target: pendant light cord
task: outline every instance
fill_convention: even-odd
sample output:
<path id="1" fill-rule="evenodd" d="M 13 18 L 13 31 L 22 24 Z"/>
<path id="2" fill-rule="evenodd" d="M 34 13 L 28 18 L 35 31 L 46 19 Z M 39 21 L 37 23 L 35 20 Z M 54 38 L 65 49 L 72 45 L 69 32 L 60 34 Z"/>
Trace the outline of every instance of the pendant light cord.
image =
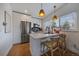
<path id="1" fill-rule="evenodd" d="M 55 10 L 56 6 L 54 4 L 54 16 L 55 14 Z"/>
<path id="2" fill-rule="evenodd" d="M 42 2 L 41 4 L 41 10 L 42 8 Z"/>

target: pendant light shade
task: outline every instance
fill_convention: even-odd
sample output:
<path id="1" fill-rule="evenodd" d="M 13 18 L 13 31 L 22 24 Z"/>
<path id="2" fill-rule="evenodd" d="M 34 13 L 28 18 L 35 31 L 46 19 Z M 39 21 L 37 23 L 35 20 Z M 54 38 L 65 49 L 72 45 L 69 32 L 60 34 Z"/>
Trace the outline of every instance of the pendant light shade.
<path id="1" fill-rule="evenodd" d="M 52 20 L 57 20 L 58 18 L 57 14 L 56 16 L 55 14 L 55 10 L 56 6 L 54 6 L 54 17 L 53 15 Z"/>
<path id="2" fill-rule="evenodd" d="M 57 20 L 58 18 L 55 14 L 52 18 L 53 20 Z"/>
<path id="3" fill-rule="evenodd" d="M 45 17 L 45 13 L 43 9 L 41 9 L 39 13 L 39 16 L 43 17 L 44 15 Z"/>
<path id="4" fill-rule="evenodd" d="M 39 15 L 40 17 L 44 17 L 45 16 L 45 12 L 44 11 L 42 8 L 42 3 L 41 6 L 41 10 L 39 11 Z"/>

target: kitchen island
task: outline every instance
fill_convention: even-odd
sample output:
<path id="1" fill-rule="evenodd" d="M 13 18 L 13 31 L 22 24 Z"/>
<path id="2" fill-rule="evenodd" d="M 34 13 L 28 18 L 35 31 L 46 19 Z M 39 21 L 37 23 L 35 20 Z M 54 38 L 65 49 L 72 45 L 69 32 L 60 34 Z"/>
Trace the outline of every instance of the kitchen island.
<path id="1" fill-rule="evenodd" d="M 38 56 L 42 55 L 41 48 L 41 41 L 44 40 L 49 39 L 54 36 L 59 35 L 57 34 L 50 34 L 38 33 L 34 33 L 30 34 L 30 47 L 31 55 L 34 56 Z"/>

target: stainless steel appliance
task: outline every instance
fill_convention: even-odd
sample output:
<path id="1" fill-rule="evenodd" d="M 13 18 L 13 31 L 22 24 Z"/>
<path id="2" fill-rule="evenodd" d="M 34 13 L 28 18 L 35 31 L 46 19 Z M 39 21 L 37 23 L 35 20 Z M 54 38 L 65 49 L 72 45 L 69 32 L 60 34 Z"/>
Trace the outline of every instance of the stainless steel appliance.
<path id="1" fill-rule="evenodd" d="M 23 21 L 21 21 L 21 43 L 29 42 L 29 35 L 31 32 L 31 22 Z"/>

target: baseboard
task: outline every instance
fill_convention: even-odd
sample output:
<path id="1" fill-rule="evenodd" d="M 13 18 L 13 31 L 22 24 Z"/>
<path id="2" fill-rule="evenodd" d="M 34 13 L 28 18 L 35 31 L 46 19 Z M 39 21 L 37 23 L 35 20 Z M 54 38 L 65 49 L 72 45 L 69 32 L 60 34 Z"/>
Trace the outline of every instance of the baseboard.
<path id="1" fill-rule="evenodd" d="M 10 45 L 10 46 L 5 53 L 4 56 L 7 56 L 9 52 L 13 45 Z"/>

